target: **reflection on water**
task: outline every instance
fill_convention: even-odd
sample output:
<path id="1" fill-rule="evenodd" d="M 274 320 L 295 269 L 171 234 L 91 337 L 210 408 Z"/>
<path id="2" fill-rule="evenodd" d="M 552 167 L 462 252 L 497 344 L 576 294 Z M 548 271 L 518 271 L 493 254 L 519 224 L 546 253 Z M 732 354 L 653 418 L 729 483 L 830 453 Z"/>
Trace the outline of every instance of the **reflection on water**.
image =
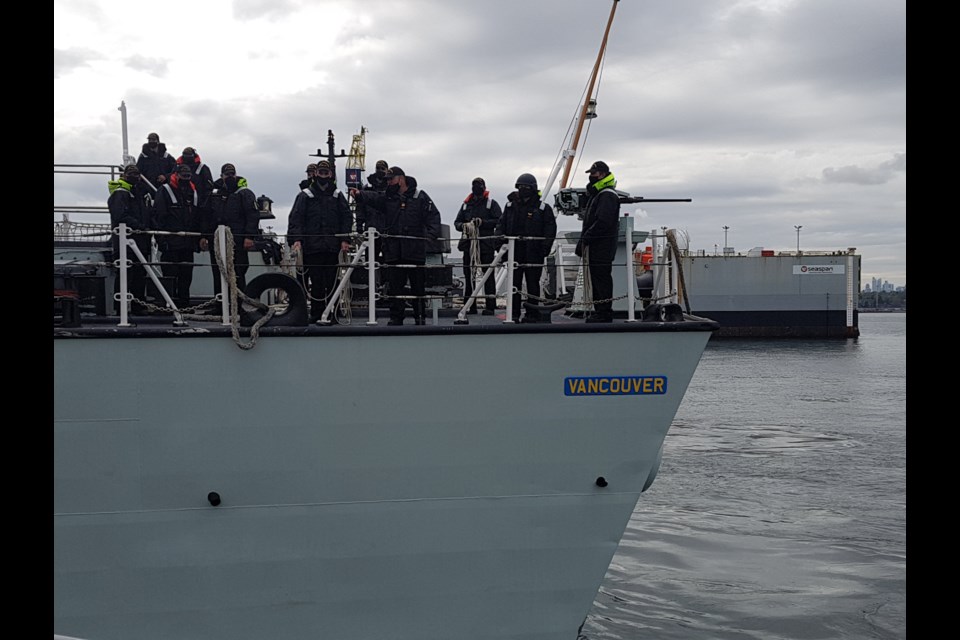
<path id="1" fill-rule="evenodd" d="M 906 638 L 906 482 L 906 314 L 860 314 L 860 339 L 835 341 L 791 341 L 711 340 L 666 440 L 661 470 L 654 485 L 642 496 L 581 635 L 587 639 L 743 639 Z"/>

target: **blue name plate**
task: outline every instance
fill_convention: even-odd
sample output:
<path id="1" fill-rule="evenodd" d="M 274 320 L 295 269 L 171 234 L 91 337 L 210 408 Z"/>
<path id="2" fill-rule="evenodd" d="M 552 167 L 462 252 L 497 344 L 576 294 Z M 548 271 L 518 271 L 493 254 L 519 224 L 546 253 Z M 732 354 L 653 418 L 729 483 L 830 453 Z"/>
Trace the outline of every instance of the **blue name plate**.
<path id="1" fill-rule="evenodd" d="M 667 393 L 667 378 L 663 376 L 599 376 L 595 377 L 566 377 L 564 383 L 564 392 L 566 396 L 619 395 L 661 395 Z"/>

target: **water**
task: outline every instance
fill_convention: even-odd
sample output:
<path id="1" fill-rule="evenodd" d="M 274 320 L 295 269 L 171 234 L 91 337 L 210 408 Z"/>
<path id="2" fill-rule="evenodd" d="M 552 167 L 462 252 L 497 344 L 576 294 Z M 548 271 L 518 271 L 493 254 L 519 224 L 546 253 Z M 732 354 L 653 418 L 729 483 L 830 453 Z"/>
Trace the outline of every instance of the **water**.
<path id="1" fill-rule="evenodd" d="M 898 639 L 906 636 L 906 314 L 860 314 L 861 337 L 855 341 L 710 341 L 666 440 L 662 466 L 654 485 L 642 496 L 581 634 L 585 640 L 699 639 Z"/>

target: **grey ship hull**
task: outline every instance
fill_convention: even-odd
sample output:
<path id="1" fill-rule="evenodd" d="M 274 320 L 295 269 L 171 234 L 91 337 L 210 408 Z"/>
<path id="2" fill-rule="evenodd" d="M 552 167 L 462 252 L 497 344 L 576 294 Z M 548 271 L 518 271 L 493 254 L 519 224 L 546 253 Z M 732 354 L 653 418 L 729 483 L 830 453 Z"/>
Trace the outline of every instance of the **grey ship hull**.
<path id="1" fill-rule="evenodd" d="M 774 256 L 734 255 L 720 256 L 684 256 L 681 261 L 691 312 L 718 322 L 722 326 L 716 335 L 722 337 L 831 338 L 855 338 L 859 336 L 857 307 L 860 287 L 860 256 L 841 252 L 807 252 L 799 255 L 793 253 Z"/>
<path id="2" fill-rule="evenodd" d="M 55 330 L 54 487 L 54 633 L 94 640 L 135 637 L 145 639 L 379 638 L 572 640 L 586 616 L 641 492 L 658 471 L 661 445 L 714 326 L 713 322 L 642 323 L 441 327 L 265 329 L 255 349 L 239 350 L 224 327 L 179 330 L 162 327 Z M 568 395 L 571 377 L 627 377 L 660 377 L 663 393 Z M 216 507 L 208 500 L 212 491 L 223 501 Z"/>

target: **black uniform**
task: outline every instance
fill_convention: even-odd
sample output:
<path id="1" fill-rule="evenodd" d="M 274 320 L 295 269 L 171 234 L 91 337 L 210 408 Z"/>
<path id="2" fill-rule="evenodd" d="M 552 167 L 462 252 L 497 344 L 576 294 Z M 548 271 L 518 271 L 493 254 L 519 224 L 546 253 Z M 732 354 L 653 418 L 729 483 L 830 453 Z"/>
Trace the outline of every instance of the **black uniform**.
<path id="1" fill-rule="evenodd" d="M 303 261 L 310 284 L 310 318 L 312 322 L 319 319 L 334 289 L 342 241 L 348 240 L 345 234 L 350 234 L 352 225 L 352 215 L 345 196 L 331 180 L 323 187 L 316 181 L 310 181 L 297 196 L 290 212 L 287 237 L 290 244 L 300 241 L 303 254 Z"/>
<path id="2" fill-rule="evenodd" d="M 177 166 L 185 164 L 191 168 L 192 180 L 197 192 L 199 204 L 202 208 L 208 200 L 209 195 L 213 188 L 213 182 L 211 169 L 203 162 L 198 154 L 195 154 L 190 162 L 183 156 L 177 157 L 176 162 Z"/>
<path id="3" fill-rule="evenodd" d="M 234 181 L 226 181 L 223 177 L 214 182 L 209 198 L 209 216 L 204 229 L 210 242 L 209 248 L 214 282 L 215 294 L 221 293 L 220 275 L 215 256 L 214 233 L 217 226 L 224 225 L 229 227 L 234 237 L 234 266 L 238 288 L 245 291 L 246 283 L 245 275 L 249 266 L 249 256 L 243 245 L 245 239 L 255 240 L 259 233 L 259 211 L 256 206 L 256 199 L 253 191 L 249 189 L 245 178 L 236 176 Z"/>
<path id="4" fill-rule="evenodd" d="M 185 180 L 175 173 L 169 181 L 160 187 L 156 203 L 156 212 L 157 226 L 159 230 L 171 232 L 202 232 L 203 222 L 199 205 L 199 195 L 197 189 L 191 180 Z M 158 242 L 161 252 L 162 270 L 164 276 L 173 277 L 175 282 L 172 297 L 177 307 L 181 309 L 190 305 L 190 290 L 193 274 L 194 253 L 199 250 L 199 236 L 176 236 L 158 235 Z"/>
<path id="5" fill-rule="evenodd" d="M 147 187 L 139 181 L 132 185 L 122 178 L 108 182 L 109 195 L 107 204 L 110 215 L 112 228 L 124 222 L 131 231 L 147 230 L 152 227 L 152 209 L 149 203 L 151 198 Z M 146 282 L 147 276 L 143 265 L 129 247 L 127 254 L 132 268 L 128 269 L 128 291 L 136 299 L 142 302 L 146 299 Z M 132 234 L 131 236 L 145 258 L 149 261 L 151 252 L 151 236 L 146 234 Z M 113 235 L 112 244 L 114 258 L 118 260 L 120 253 L 119 236 Z M 136 302 L 131 305 L 132 310 L 141 311 L 141 304 Z M 115 279 L 114 291 L 119 292 L 119 274 Z M 115 306 L 119 312 L 119 302 Z"/>
<path id="6" fill-rule="evenodd" d="M 158 176 L 161 174 L 168 178 L 176 169 L 176 160 L 167 152 L 166 145 L 160 141 L 155 149 L 150 147 L 149 143 L 144 143 L 136 164 L 143 177 L 147 179 L 154 187 L 158 187 Z"/>
<path id="7" fill-rule="evenodd" d="M 497 248 L 496 242 L 493 238 L 502 215 L 501 207 L 497 201 L 489 197 L 489 192 L 485 191 L 482 197 L 478 197 L 472 193 L 466 198 L 454 222 L 455 229 L 462 232 L 464 223 L 479 219 L 480 223 L 478 234 L 479 238 L 488 238 L 479 240 L 480 264 L 489 265 L 492 261 Z M 475 287 L 474 271 L 471 267 L 472 256 L 470 239 L 462 238 L 458 244 L 458 249 L 463 252 L 463 269 L 465 280 L 465 296 L 468 298 L 473 295 Z M 496 284 L 494 274 L 491 274 L 484 283 L 485 301 L 485 310 L 492 312 L 496 310 Z M 471 312 L 476 312 L 479 305 L 479 299 L 471 308 Z"/>
<path id="8" fill-rule="evenodd" d="M 402 194 L 379 193 L 375 191 L 359 191 L 356 198 L 366 206 L 368 223 L 384 234 L 382 241 L 383 262 L 387 265 L 388 296 L 401 296 L 408 281 L 413 296 L 425 296 L 425 274 L 423 269 L 389 268 L 389 265 L 424 265 L 426 261 L 426 241 L 439 239 L 441 232 L 441 216 L 429 195 L 416 187 L 415 179 L 407 175 L 407 190 Z M 402 322 L 406 303 L 401 299 L 392 299 L 390 303 L 391 322 Z M 413 301 L 414 316 L 421 324 L 425 316 L 425 300 L 421 297 Z"/>
<path id="9" fill-rule="evenodd" d="M 540 297 L 540 281 L 545 257 L 549 254 L 557 233 L 557 224 L 552 208 L 540 200 L 539 196 L 533 196 L 525 201 L 519 198 L 508 202 L 504 209 L 496 235 L 501 236 L 524 236 L 532 239 L 515 241 L 515 260 L 520 266 L 514 270 L 513 285 L 518 291 L 513 296 L 512 320 L 518 321 L 522 304 L 520 292 L 525 279 L 528 296 Z M 539 320 L 539 312 L 528 311 L 526 318 L 534 321 Z M 501 238 L 497 241 L 500 246 L 507 241 Z"/>
<path id="10" fill-rule="evenodd" d="M 616 254 L 620 212 L 620 199 L 612 186 L 597 190 L 593 184 L 587 186 L 588 199 L 582 225 L 581 237 L 577 249 L 577 255 L 582 255 L 583 248 L 589 247 L 588 258 L 592 295 L 593 300 L 602 301 L 594 303 L 595 317 L 605 319 L 613 319 L 612 306 L 613 289 L 612 266 Z"/>

